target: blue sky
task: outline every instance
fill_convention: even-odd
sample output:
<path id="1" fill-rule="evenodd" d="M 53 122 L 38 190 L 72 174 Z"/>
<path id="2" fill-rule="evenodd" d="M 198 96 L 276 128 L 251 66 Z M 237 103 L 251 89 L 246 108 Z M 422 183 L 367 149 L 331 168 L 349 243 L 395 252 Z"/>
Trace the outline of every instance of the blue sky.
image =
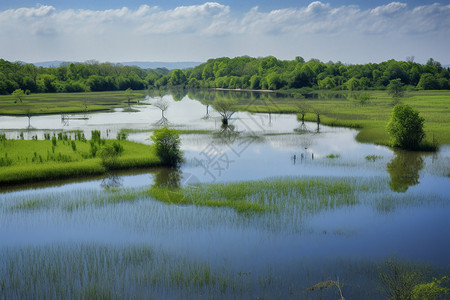
<path id="1" fill-rule="evenodd" d="M 273 55 L 281 59 L 292 59 L 299 55 L 306 59 L 317 58 L 323 61 L 341 61 L 345 63 L 359 63 L 378 62 L 390 59 L 403 60 L 408 56 L 414 56 L 417 62 L 424 62 L 431 57 L 444 64 L 450 64 L 450 1 L 419 0 L 409 1 L 354 1 L 350 0 L 316 1 L 283 0 L 275 1 L 249 1 L 227 0 L 213 2 L 201 1 L 127 1 L 113 0 L 103 1 L 83 0 L 71 1 L 42 0 L 39 4 L 35 1 L 23 0 L 8 1 L 0 0 L 0 58 L 33 62 L 49 60 L 69 60 L 83 61 L 91 59 L 102 61 L 204 61 L 210 58 L 225 56 L 232 57 L 244 55 L 257 56 Z"/>

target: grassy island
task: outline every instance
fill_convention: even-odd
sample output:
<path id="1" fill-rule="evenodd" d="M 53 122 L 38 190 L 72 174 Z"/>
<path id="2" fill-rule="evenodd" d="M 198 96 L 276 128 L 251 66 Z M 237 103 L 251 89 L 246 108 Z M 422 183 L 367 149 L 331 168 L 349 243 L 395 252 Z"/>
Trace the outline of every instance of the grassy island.
<path id="1" fill-rule="evenodd" d="M 123 169 L 149 167 L 159 165 L 160 161 L 154 147 L 128 141 L 104 140 L 99 141 L 87 140 L 82 138 L 76 139 L 61 134 L 45 140 L 7 140 L 4 136 L 0 138 L 0 186 L 19 183 L 90 176 L 104 173 L 111 169 Z M 120 145 L 121 153 L 114 161 L 114 166 L 110 164 L 106 166 L 100 155 L 101 148 L 114 145 Z"/>

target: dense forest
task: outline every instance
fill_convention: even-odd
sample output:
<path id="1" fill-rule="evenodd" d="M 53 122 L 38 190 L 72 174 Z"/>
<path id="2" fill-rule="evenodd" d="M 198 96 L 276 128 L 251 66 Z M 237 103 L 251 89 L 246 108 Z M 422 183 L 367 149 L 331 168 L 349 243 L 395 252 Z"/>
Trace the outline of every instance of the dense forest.
<path id="1" fill-rule="evenodd" d="M 183 70 L 176 69 L 171 71 L 163 68 L 145 70 L 135 66 L 124 66 L 120 64 L 102 63 L 95 61 L 88 61 L 84 63 L 66 63 L 54 68 L 45 68 L 19 62 L 10 62 L 0 59 L 0 94 L 10 94 L 18 88 L 30 93 L 104 91 L 123 90 L 130 88 L 136 90 L 151 88 L 177 87 L 190 88 L 268 89 L 273 90 L 308 88 L 313 89 L 356 90 L 373 89 L 385 89 L 391 80 L 400 79 L 403 84 L 413 89 L 450 89 L 450 68 L 445 68 L 438 62 L 430 58 L 426 64 L 415 63 L 413 58 L 403 61 L 390 60 L 378 64 L 374 63 L 355 65 L 349 65 L 338 62 L 322 62 L 316 59 L 312 59 L 306 62 L 302 57 L 297 57 L 293 60 L 280 60 L 272 56 L 258 58 L 244 57 L 211 59 L 195 68 Z"/>

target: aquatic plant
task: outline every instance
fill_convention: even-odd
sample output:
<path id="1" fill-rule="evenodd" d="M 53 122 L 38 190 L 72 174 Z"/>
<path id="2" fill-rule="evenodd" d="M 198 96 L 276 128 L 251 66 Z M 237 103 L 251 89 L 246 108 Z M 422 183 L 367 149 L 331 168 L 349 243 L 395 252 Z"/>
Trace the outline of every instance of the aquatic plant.
<path id="1" fill-rule="evenodd" d="M 332 280 L 323 281 L 316 284 L 312 286 L 307 289 L 308 291 L 312 291 L 326 289 L 330 288 L 335 287 L 338 289 L 339 295 L 340 296 L 339 300 L 345 300 L 342 293 L 342 286 L 339 282 L 339 278 L 338 277 L 336 281 Z"/>
<path id="2" fill-rule="evenodd" d="M 412 298 L 413 288 L 423 280 L 423 275 L 417 268 L 410 264 L 401 262 L 396 258 L 390 258 L 385 261 L 385 268 L 380 268 L 379 277 L 382 288 L 385 294 L 392 300 L 408 300 Z"/>

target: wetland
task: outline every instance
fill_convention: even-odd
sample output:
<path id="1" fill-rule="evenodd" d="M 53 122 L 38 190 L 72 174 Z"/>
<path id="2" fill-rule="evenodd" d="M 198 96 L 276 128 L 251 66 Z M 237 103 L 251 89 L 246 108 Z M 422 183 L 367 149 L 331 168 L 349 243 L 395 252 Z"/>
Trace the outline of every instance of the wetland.
<path id="1" fill-rule="evenodd" d="M 89 140 L 93 131 L 100 131 L 102 137 L 113 139 L 121 132 L 127 131 L 127 143 L 152 146 L 151 132 L 164 125 L 179 130 L 184 161 L 178 169 L 158 167 L 116 171 L 79 178 L 0 186 L 0 298 L 28 298 L 38 295 L 43 298 L 179 298 L 204 299 L 231 298 L 258 299 L 338 299 L 337 290 L 309 291 L 309 287 L 323 281 L 338 280 L 346 299 L 379 299 L 385 297 L 379 277 L 387 260 L 392 258 L 421 272 L 427 282 L 450 274 L 450 198 L 449 194 L 450 146 L 444 141 L 436 152 L 412 152 L 393 149 L 381 144 L 363 142 L 374 129 L 369 126 L 362 130 L 317 124 L 312 114 L 303 123 L 293 111 L 293 100 L 286 95 L 216 91 L 208 93 L 149 95 L 128 107 L 117 107 L 109 111 L 60 115 L 0 116 L 0 132 L 8 140 L 45 140 L 45 135 L 63 133 L 73 139 L 79 131 Z M 216 96 L 238 98 L 241 109 L 232 116 L 227 127 L 222 126 L 220 115 L 210 105 Z M 153 104 L 162 99 L 168 106 L 164 111 Z M 266 103 L 277 103 L 278 97 L 286 103 L 273 106 Z M 439 126 L 431 125 L 428 130 L 435 132 Z M 384 100 L 372 99 L 373 106 Z M 360 106 L 348 100 L 357 110 Z M 334 111 L 334 117 L 344 112 Z"/>

